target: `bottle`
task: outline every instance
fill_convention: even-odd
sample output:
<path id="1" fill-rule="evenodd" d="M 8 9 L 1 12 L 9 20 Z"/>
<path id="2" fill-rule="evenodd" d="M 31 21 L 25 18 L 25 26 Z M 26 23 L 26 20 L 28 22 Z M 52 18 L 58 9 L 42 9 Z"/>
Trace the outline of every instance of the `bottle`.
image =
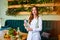
<path id="1" fill-rule="evenodd" d="M 20 35 L 20 30 L 18 26 L 17 31 L 16 40 L 21 40 Z"/>
<path id="2" fill-rule="evenodd" d="M 20 30 L 18 26 L 17 32 L 20 32 Z"/>
<path id="3" fill-rule="evenodd" d="M 24 20 L 25 25 L 26 24 L 25 28 L 28 28 L 29 26 L 29 24 L 25 18 Z"/>

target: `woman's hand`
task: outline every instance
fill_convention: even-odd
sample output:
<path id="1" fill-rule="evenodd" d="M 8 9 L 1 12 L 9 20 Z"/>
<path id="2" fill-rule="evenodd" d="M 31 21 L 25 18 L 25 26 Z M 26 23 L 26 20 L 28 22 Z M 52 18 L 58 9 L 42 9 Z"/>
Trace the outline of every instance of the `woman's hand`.
<path id="1" fill-rule="evenodd" d="M 33 29 L 29 27 L 25 29 L 27 29 L 27 31 L 32 31 Z M 26 23 L 24 23 L 25 28 L 26 27 Z"/>
<path id="2" fill-rule="evenodd" d="M 27 31 L 33 31 L 33 29 L 31 28 L 27 28 Z"/>

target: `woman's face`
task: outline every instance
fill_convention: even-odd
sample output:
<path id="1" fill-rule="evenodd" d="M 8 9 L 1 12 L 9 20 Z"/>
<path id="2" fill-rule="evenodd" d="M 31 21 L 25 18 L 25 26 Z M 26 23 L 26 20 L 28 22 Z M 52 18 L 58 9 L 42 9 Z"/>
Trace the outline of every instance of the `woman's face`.
<path id="1" fill-rule="evenodd" d="M 37 13 L 36 7 L 33 7 L 32 10 L 32 14 L 34 15 L 38 14 Z"/>

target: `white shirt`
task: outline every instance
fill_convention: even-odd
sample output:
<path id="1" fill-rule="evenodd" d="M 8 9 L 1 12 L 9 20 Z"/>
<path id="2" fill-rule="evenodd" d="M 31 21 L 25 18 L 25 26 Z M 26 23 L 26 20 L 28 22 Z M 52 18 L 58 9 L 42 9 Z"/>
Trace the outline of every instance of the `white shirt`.
<path id="1" fill-rule="evenodd" d="M 29 31 L 28 34 L 27 40 L 41 40 L 40 33 L 40 32 L 42 29 L 42 21 L 41 17 L 39 17 L 37 18 L 39 19 L 35 18 L 31 21 L 30 28 L 34 29 L 32 30 L 34 31 Z M 37 22 L 38 22 L 38 23 L 37 24 Z"/>

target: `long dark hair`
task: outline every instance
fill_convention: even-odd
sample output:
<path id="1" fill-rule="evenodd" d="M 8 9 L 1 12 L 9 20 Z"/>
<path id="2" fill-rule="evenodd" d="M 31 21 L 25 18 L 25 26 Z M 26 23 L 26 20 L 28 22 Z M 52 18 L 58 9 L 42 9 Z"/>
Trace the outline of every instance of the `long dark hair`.
<path id="1" fill-rule="evenodd" d="M 29 24 L 30 24 L 32 20 L 34 17 L 34 16 L 32 12 L 32 9 L 31 12 L 29 19 Z M 38 13 L 39 15 L 38 11 L 38 7 L 34 6 L 31 8 L 34 8 L 35 7 L 37 12 L 36 16 L 38 17 Z"/>

